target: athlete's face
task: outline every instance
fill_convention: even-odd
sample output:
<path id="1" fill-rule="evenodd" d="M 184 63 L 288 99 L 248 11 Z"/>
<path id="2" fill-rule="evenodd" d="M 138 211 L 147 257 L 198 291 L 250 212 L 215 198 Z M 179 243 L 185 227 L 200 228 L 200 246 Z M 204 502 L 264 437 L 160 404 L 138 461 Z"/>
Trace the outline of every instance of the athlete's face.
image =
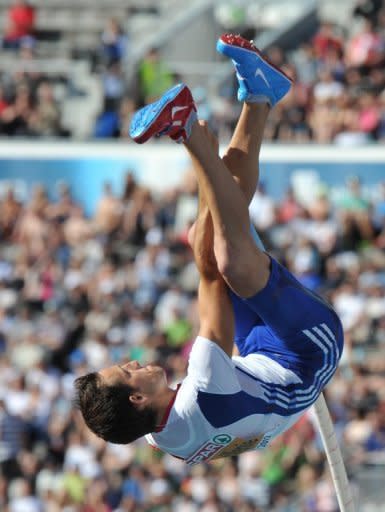
<path id="1" fill-rule="evenodd" d="M 133 397 L 144 397 L 151 400 L 168 388 L 165 371 L 162 367 L 153 365 L 147 365 L 143 367 L 136 360 L 125 363 L 100 370 L 99 374 L 107 385 L 113 385 L 126 384 L 135 390 Z"/>

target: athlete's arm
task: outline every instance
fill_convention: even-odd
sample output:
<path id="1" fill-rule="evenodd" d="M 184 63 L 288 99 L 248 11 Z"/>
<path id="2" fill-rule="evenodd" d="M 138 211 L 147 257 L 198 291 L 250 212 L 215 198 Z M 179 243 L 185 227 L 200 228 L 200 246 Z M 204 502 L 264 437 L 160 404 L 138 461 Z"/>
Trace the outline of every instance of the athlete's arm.
<path id="1" fill-rule="evenodd" d="M 234 341 L 234 315 L 232 305 L 229 298 L 227 286 L 219 275 L 218 279 L 210 280 L 203 277 L 200 282 L 198 297 L 198 301 L 200 320 L 200 324 L 199 335 L 208 339 L 215 343 L 230 357 L 232 356 Z"/>
<path id="2" fill-rule="evenodd" d="M 206 338 L 216 343 L 231 357 L 233 348 L 234 332 L 234 316 L 233 307 L 228 294 L 228 289 L 226 284 L 218 270 L 215 256 L 213 248 L 214 240 L 212 219 L 207 206 L 203 203 L 201 195 L 198 218 L 194 227 L 194 233 L 191 240 L 194 252 L 195 260 L 201 277 L 199 286 L 198 299 L 198 305 L 200 321 L 200 326 L 199 335 Z"/>

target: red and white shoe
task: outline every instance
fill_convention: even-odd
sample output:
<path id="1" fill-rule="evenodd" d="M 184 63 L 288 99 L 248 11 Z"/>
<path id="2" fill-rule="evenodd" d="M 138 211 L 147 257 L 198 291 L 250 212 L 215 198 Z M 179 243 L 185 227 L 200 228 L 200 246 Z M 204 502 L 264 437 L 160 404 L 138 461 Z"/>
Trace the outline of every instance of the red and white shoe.
<path id="1" fill-rule="evenodd" d="M 185 84 L 180 83 L 167 91 L 159 100 L 146 106 L 135 113 L 130 125 L 129 134 L 134 141 L 140 144 L 145 142 L 152 137 L 158 137 L 166 135 L 178 142 L 183 142 L 190 136 L 192 124 L 197 120 L 197 110 L 190 90 Z"/>

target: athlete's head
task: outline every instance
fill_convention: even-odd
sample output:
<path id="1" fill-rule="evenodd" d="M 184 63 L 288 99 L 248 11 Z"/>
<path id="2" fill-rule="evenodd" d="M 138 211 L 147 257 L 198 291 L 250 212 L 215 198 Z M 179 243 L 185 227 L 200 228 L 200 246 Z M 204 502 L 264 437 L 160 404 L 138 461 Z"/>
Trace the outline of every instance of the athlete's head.
<path id="1" fill-rule="evenodd" d="M 121 444 L 127 444 L 148 433 L 155 431 L 156 427 L 158 411 L 158 405 L 168 388 L 165 372 L 161 367 L 148 365 L 142 368 L 137 361 L 132 361 L 123 365 L 117 365 L 102 370 L 98 373 L 94 372 L 78 378 L 75 382 L 77 394 L 76 400 L 88 427 L 98 436 L 109 442 Z"/>

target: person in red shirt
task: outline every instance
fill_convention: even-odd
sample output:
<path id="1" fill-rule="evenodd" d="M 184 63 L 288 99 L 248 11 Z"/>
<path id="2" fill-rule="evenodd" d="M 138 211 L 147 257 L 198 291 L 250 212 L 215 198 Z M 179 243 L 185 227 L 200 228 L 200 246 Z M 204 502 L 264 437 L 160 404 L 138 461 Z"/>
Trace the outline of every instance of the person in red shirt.
<path id="1" fill-rule="evenodd" d="M 23 39 L 33 36 L 34 26 L 35 28 L 36 13 L 34 7 L 24 0 L 15 0 L 13 4 L 9 9 L 7 15 L 7 23 L 3 40 L 3 46 L 6 48 L 18 48 L 20 45 Z"/>
<path id="2" fill-rule="evenodd" d="M 319 30 L 313 39 L 313 46 L 316 54 L 318 58 L 322 59 L 326 58 L 330 50 L 343 51 L 343 43 L 341 38 L 337 36 L 334 32 L 333 25 L 329 22 L 323 22 L 320 27 Z"/>

